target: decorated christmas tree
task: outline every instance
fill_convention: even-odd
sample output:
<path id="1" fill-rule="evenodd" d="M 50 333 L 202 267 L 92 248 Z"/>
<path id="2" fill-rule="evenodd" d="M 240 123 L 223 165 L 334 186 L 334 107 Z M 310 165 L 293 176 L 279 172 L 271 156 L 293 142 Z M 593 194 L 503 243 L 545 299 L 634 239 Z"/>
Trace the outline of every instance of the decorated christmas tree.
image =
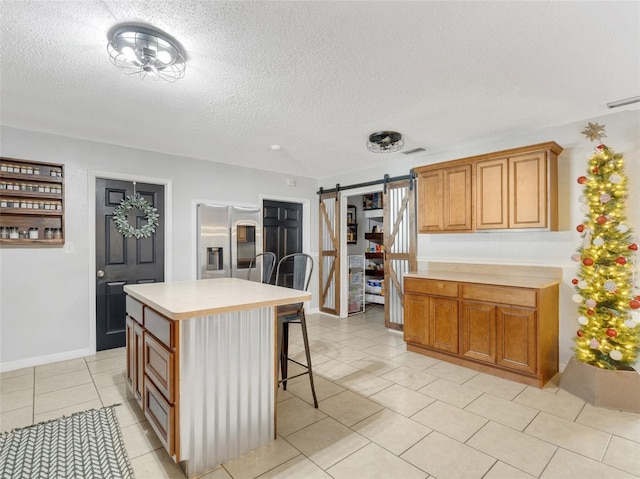
<path id="1" fill-rule="evenodd" d="M 576 227 L 582 238 L 582 243 L 571 259 L 580 263 L 578 277 L 573 279 L 576 291 L 573 299 L 578 305 L 578 322 L 580 327 L 575 338 L 574 354 L 577 360 L 605 369 L 627 369 L 636 363 L 640 349 L 640 290 L 635 282 L 634 258 L 638 245 L 632 241 L 632 231 L 626 223 L 625 202 L 627 195 L 627 179 L 625 175 L 623 155 L 614 151 L 599 141 L 605 136 L 604 126 L 590 123 L 582 133 L 598 144 L 590 157 L 586 176 L 580 176 L 577 180 L 583 187 L 581 211 L 585 213 L 584 221 Z"/>

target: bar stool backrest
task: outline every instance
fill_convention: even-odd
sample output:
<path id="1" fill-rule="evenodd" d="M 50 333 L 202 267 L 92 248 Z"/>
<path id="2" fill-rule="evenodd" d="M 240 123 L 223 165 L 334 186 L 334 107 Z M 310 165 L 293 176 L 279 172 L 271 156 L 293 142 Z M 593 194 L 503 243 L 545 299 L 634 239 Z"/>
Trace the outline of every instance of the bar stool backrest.
<path id="1" fill-rule="evenodd" d="M 278 263 L 276 271 L 276 285 L 280 286 L 284 286 L 303 291 L 307 291 L 308 289 L 314 264 L 311 256 L 303 253 L 295 253 L 284 256 Z M 292 285 L 284 285 L 284 279 L 285 273 L 282 267 L 287 262 L 293 262 Z"/>
<path id="2" fill-rule="evenodd" d="M 256 255 L 251 259 L 248 270 L 247 279 L 251 280 L 252 271 L 257 265 L 259 260 L 262 259 L 262 283 L 270 283 L 276 261 L 276 255 L 271 252 L 265 252 Z"/>

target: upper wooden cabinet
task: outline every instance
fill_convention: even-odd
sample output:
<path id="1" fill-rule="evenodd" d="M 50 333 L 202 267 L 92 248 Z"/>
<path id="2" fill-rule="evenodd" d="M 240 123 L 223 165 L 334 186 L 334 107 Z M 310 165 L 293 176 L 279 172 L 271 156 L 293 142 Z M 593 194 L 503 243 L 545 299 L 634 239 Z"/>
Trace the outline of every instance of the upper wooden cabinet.
<path id="1" fill-rule="evenodd" d="M 419 185 L 419 232 L 458 232 L 473 231 L 472 198 L 473 196 L 472 165 L 468 164 L 462 164 L 439 168 L 426 168 L 416 169 Z"/>
<path id="2" fill-rule="evenodd" d="M 547 148 L 508 156 L 500 158 L 476 162 L 476 229 L 517 228 L 541 228 L 556 231 L 558 226 L 557 209 L 557 156 L 562 149 L 554 143 Z"/>
<path id="3" fill-rule="evenodd" d="M 553 141 L 509 150 L 502 151 L 416 168 L 419 187 L 419 233 L 462 232 L 496 229 L 528 229 L 535 228 L 556 231 L 558 226 L 557 209 L 557 158 L 563 149 Z"/>

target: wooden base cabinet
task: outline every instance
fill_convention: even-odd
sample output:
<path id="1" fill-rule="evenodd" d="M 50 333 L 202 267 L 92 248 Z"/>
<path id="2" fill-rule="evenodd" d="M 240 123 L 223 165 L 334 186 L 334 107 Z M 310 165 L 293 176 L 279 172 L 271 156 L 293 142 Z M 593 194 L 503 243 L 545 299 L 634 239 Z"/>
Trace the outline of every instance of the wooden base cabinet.
<path id="1" fill-rule="evenodd" d="M 558 372 L 558 285 L 554 284 L 539 288 L 527 288 L 413 278 L 405 278 L 405 340 L 409 350 L 524 383 L 541 387 Z M 456 297 L 442 297 L 443 291 L 457 292 Z"/>
<path id="2" fill-rule="evenodd" d="M 126 299 L 127 361 L 127 379 L 133 395 L 170 456 L 177 455 L 176 439 L 177 423 L 175 414 L 177 402 L 177 366 L 176 361 L 177 329 L 174 322 L 167 319 L 127 295 Z"/>

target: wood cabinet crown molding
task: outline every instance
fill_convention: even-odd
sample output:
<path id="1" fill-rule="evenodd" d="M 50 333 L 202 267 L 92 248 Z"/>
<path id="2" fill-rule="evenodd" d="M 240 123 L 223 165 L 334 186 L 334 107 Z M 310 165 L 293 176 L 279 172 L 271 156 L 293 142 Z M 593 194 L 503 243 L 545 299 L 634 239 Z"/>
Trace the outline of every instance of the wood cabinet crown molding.
<path id="1" fill-rule="evenodd" d="M 540 151 L 549 151 L 556 155 L 560 155 L 564 149 L 554 141 L 550 141 L 541 143 L 493 152 L 467 157 L 421 166 L 414 168 L 414 172 L 418 174 L 423 171 L 427 171 L 444 167 L 454 166 L 459 164 L 476 163 L 480 161 L 489 160 L 517 155 L 525 153 L 532 153 Z"/>
<path id="2" fill-rule="evenodd" d="M 519 229 L 538 229 L 556 231 L 558 226 L 557 211 L 557 157 L 564 149 L 556 143 L 552 141 L 500 151 L 414 168 L 418 181 L 418 233 L 468 233 L 484 230 Z"/>

